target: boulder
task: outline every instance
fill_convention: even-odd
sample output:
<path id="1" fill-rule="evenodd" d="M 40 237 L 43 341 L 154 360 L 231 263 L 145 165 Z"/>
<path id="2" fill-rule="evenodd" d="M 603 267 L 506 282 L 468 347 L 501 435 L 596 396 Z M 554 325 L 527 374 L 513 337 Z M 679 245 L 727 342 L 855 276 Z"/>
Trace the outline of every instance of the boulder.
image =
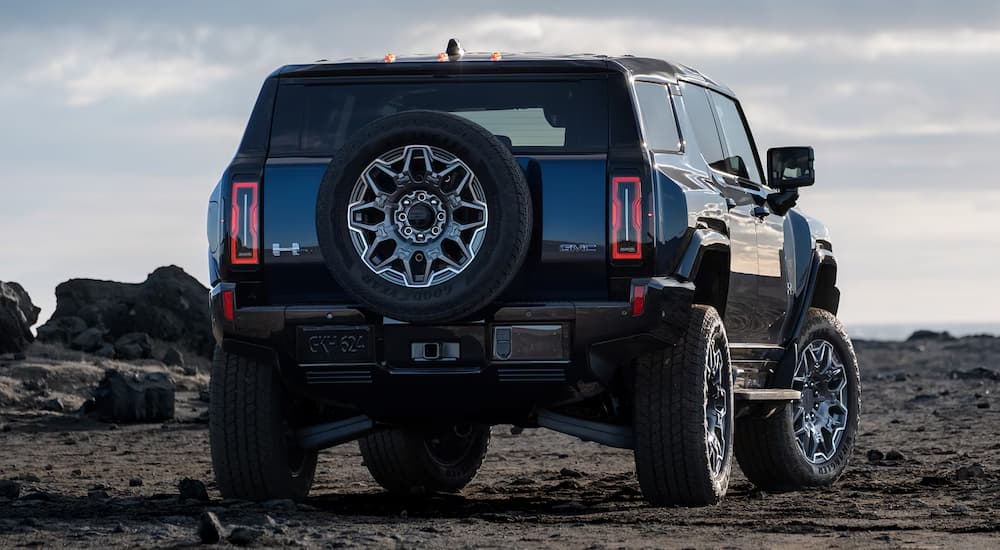
<path id="1" fill-rule="evenodd" d="M 926 340 L 954 341 L 956 338 L 946 331 L 939 332 L 921 329 L 914 332 L 907 338 L 906 342 L 912 342 Z"/>
<path id="2" fill-rule="evenodd" d="M 183 354 L 178 350 L 176 348 L 170 347 L 165 352 L 162 358 L 163 363 L 168 366 L 184 366 L 185 364 Z"/>
<path id="3" fill-rule="evenodd" d="M 104 331 L 97 327 L 91 327 L 78 334 L 70 343 L 70 347 L 79 350 L 89 352 L 97 351 L 104 346 Z"/>
<path id="4" fill-rule="evenodd" d="M 145 423 L 160 422 L 174 418 L 176 386 L 167 373 L 155 372 L 138 374 L 126 373 L 111 369 L 107 371 L 93 393 L 94 403 L 92 408 L 98 419 L 105 422 L 128 423 Z"/>
<path id="5" fill-rule="evenodd" d="M 17 283 L 0 281 L 0 353 L 19 353 L 25 350 L 30 343 L 35 340 L 30 327 L 37 322 L 40 309 L 32 303 L 28 293 Z"/>
<path id="6" fill-rule="evenodd" d="M 153 339 L 168 342 L 209 358 L 214 348 L 208 302 L 208 289 L 175 265 L 156 269 L 144 282 L 136 284 L 86 279 L 73 279 L 60 284 L 56 289 L 57 307 L 51 319 L 39 330 L 48 331 L 48 327 L 60 327 L 61 319 L 72 317 L 80 318 L 88 327 L 105 327 L 109 338 L 115 341 L 131 333 L 144 333 Z M 53 336 L 59 333 L 52 329 Z"/>
<path id="7" fill-rule="evenodd" d="M 152 356 L 152 342 L 148 334 L 139 332 L 131 332 L 123 335 L 116 339 L 114 346 L 116 354 L 119 359 L 130 360 L 148 358 Z"/>
<path id="8" fill-rule="evenodd" d="M 43 342 L 67 345 L 78 335 L 82 332 L 87 329 L 87 324 L 82 318 L 75 316 L 69 316 L 51 320 L 37 329 L 37 339 Z"/>

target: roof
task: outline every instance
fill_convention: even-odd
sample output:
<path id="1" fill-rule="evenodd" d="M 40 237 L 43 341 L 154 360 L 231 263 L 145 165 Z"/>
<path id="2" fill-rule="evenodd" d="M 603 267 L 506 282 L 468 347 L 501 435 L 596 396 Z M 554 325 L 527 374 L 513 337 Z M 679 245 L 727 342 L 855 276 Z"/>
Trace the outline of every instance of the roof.
<path id="1" fill-rule="evenodd" d="M 547 54 L 535 52 L 517 53 L 503 52 L 465 52 L 461 57 L 450 60 L 443 60 L 437 55 L 393 56 L 391 63 L 385 58 L 350 58 L 336 61 L 320 60 L 310 64 L 285 65 L 273 73 L 281 78 L 316 76 L 380 76 L 392 74 L 418 75 L 423 74 L 504 73 L 530 72 L 545 73 L 590 72 L 619 72 L 634 78 L 647 78 L 673 83 L 682 80 L 696 82 L 715 89 L 727 95 L 734 96 L 731 90 L 690 67 L 653 58 L 626 56 L 611 56 L 587 53 L 575 54 Z M 493 60 L 495 53 L 499 53 L 499 60 Z"/>

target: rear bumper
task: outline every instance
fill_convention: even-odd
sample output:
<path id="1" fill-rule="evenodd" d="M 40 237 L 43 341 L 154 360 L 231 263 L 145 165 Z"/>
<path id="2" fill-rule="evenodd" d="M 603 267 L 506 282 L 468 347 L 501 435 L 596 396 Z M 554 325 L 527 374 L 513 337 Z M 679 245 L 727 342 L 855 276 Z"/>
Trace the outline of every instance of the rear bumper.
<path id="1" fill-rule="evenodd" d="M 693 296 L 693 285 L 668 278 L 652 278 L 632 281 L 645 289 L 643 313 L 635 315 L 630 302 L 569 302 L 507 305 L 492 312 L 480 321 L 431 326 L 402 323 L 349 306 L 304 306 L 236 307 L 231 320 L 224 315 L 223 291 L 236 289 L 232 283 L 221 283 L 210 291 L 213 328 L 217 342 L 228 352 L 279 363 L 286 384 L 313 399 L 358 410 L 378 420 L 455 417 L 492 422 L 509 422 L 538 408 L 585 398 L 614 383 L 617 368 L 636 355 L 675 343 L 683 333 Z M 364 359 L 318 361 L 315 356 L 303 357 L 302 340 L 311 331 L 353 327 L 367 332 L 371 349 Z M 447 357 L 427 359 L 417 350 L 427 342 L 451 350 Z"/>

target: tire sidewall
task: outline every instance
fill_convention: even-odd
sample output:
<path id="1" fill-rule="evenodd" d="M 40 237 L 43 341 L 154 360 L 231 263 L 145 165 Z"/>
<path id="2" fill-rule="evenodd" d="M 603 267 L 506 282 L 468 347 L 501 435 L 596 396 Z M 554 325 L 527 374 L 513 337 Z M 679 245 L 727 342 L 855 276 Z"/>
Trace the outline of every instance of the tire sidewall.
<path id="1" fill-rule="evenodd" d="M 705 315 L 706 322 L 702 325 L 707 328 L 706 342 L 714 342 L 722 352 L 723 359 L 722 370 L 722 379 L 725 384 L 727 414 L 724 420 L 726 424 L 724 428 L 728 438 L 725 445 L 725 453 L 723 465 L 719 473 L 711 475 L 713 488 L 720 499 L 727 491 L 732 469 L 735 426 L 734 422 L 735 406 L 731 358 L 728 345 L 728 340 L 724 324 L 716 311 L 712 308 L 706 310 Z M 704 394 L 703 405 L 704 412 L 703 417 L 707 414 L 708 400 L 708 383 L 707 372 L 702 367 L 702 385 Z M 704 346 L 698 359 L 703 366 L 711 347 Z M 711 473 L 711 467 L 707 453 L 707 437 L 706 439 L 706 468 Z M 702 430 L 707 434 L 707 418 Z"/>
<path id="2" fill-rule="evenodd" d="M 527 185 L 522 172 L 507 149 L 483 128 L 457 116 L 438 112 L 410 111 L 378 120 L 361 129 L 331 161 L 320 185 L 317 202 L 316 225 L 320 248 L 334 278 L 350 293 L 362 302 L 383 314 L 413 321 L 455 318 L 474 313 L 498 294 L 509 282 L 527 252 L 525 232 L 530 232 L 530 203 L 527 216 L 522 216 L 524 209 L 510 207 L 526 201 L 517 188 L 526 193 Z M 355 249 L 345 221 L 351 193 L 360 174 L 374 159 L 395 148 L 417 144 L 439 147 L 461 159 L 473 171 L 483 188 L 488 211 L 489 223 L 478 253 L 462 271 L 447 281 L 424 288 L 409 288 L 387 281 L 364 264 Z M 491 156 L 498 148 L 502 148 L 501 156 Z"/>
<path id="3" fill-rule="evenodd" d="M 804 485 L 827 485 L 832 483 L 842 474 L 850 459 L 858 432 L 860 416 L 860 389 L 859 368 L 852 344 L 841 326 L 831 314 L 814 310 L 809 312 L 809 318 L 798 341 L 798 354 L 813 340 L 825 340 L 831 344 L 844 366 L 846 372 L 848 419 L 841 441 L 833 457 L 826 461 L 815 464 L 806 459 L 799 447 L 794 432 L 793 420 L 795 403 L 787 404 L 783 411 L 785 443 L 791 446 L 791 455 L 797 459 L 794 464 Z M 799 357 L 794 358 L 797 364 Z"/>

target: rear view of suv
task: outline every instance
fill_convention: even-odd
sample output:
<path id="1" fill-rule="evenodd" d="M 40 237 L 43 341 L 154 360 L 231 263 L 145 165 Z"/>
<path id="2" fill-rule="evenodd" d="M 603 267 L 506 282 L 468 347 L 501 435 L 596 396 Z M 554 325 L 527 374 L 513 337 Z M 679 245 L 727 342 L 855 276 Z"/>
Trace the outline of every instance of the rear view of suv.
<path id="1" fill-rule="evenodd" d="M 211 430 L 213 464 L 223 496 L 256 500 L 304 497 L 310 489 L 319 449 L 357 440 L 371 475 L 389 491 L 410 494 L 458 491 L 472 480 L 484 460 L 492 424 L 547 428 L 611 446 L 634 449 L 640 488 L 654 504 L 710 504 L 725 495 L 734 454 L 750 480 L 769 490 L 831 484 L 845 469 L 857 430 L 860 401 L 858 366 L 849 339 L 835 316 L 839 301 L 832 244 L 823 225 L 793 209 L 800 187 L 814 183 L 811 147 L 771 148 L 764 171 L 741 109 L 731 91 L 691 69 L 657 60 L 631 57 L 465 54 L 454 42 L 438 56 L 284 66 L 266 79 L 237 153 L 210 197 L 209 228 L 212 323 L 218 346 L 212 375 Z"/>

